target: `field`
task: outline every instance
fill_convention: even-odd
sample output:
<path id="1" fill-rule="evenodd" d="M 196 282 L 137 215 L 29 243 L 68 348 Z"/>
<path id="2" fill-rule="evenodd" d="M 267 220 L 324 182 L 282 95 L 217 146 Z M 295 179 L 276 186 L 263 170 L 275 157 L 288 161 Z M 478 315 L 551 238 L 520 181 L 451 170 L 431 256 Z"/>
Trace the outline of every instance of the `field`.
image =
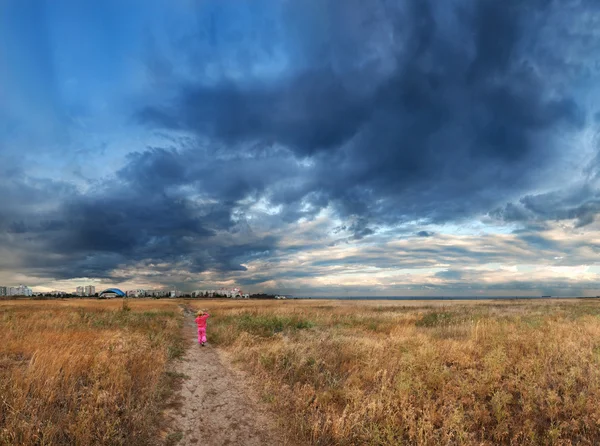
<path id="1" fill-rule="evenodd" d="M 318 445 L 451 444 L 481 445 L 504 444 L 600 444 L 600 302 L 593 300 L 478 302 L 425 302 L 293 300 L 284 301 L 174 300 L 132 300 L 124 307 L 122 301 L 70 300 L 42 301 L 0 301 L 0 444 L 108 444 L 141 445 L 158 443 L 163 405 L 175 379 L 169 372 L 169 360 L 182 355 L 182 306 L 205 308 L 211 313 L 208 328 L 209 343 L 243 370 L 263 401 L 298 442 Z"/>
<path id="2" fill-rule="evenodd" d="M 317 445 L 454 444 L 600 444 L 600 301 L 580 300 L 576 301 L 530 301 L 453 303 L 312 301 L 200 303 L 214 314 L 209 327 L 210 339 L 229 352 L 238 365 L 248 371 L 266 403 L 279 413 L 287 426 L 298 438 Z"/>
<path id="3" fill-rule="evenodd" d="M 20 301 L 0 301 L 0 445 L 147 445 L 155 443 L 159 435 L 161 402 L 172 389 L 172 380 L 167 372 L 168 360 L 183 353 L 181 330 L 182 315 L 174 301 L 140 301 L 124 306 L 122 301 L 72 300 L 40 301 L 24 300 Z"/>

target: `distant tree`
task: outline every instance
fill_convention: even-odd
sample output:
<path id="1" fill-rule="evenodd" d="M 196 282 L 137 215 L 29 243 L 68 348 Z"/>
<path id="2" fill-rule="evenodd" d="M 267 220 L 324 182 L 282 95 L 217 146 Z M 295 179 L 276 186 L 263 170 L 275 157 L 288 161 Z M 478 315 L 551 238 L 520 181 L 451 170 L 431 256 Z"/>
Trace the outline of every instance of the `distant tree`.
<path id="1" fill-rule="evenodd" d="M 273 295 L 262 293 L 256 293 L 258 294 L 254 294 L 250 295 L 250 298 L 253 299 L 275 299 L 275 295 Z"/>

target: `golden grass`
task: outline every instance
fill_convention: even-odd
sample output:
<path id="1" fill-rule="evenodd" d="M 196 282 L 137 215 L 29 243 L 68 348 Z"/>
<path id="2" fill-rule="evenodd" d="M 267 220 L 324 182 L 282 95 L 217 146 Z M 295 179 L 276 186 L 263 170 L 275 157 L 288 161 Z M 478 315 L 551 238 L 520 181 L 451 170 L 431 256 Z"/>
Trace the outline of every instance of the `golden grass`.
<path id="1" fill-rule="evenodd" d="M 157 442 L 162 400 L 171 389 L 166 370 L 168 361 L 183 351 L 181 335 L 181 314 L 175 301 L 133 301 L 124 307 L 121 300 L 73 300 L 24 301 L 0 301 L 0 444 L 44 445 L 48 444 L 81 445 L 145 445 Z"/>
<path id="2" fill-rule="evenodd" d="M 282 417 L 298 438 L 317 445 L 452 444 L 482 445 L 503 444 L 535 445 L 548 444 L 600 444 L 600 301 L 581 300 L 577 301 L 443 302 L 388 302 L 288 301 L 195 302 L 195 306 L 209 309 L 212 315 L 208 325 L 208 340 L 227 349 L 254 378 L 264 398 Z"/>

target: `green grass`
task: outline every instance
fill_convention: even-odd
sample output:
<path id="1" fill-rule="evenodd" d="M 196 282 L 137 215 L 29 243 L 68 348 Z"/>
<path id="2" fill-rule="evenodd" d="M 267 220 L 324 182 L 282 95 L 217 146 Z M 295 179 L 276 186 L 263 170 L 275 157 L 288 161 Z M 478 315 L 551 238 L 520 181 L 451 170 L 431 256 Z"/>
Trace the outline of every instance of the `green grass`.
<path id="1" fill-rule="evenodd" d="M 449 325 L 455 318 L 455 314 L 448 312 L 431 312 L 424 315 L 414 324 L 418 327 L 436 327 L 442 325 Z"/>
<path id="2" fill-rule="evenodd" d="M 250 313 L 242 313 L 241 315 L 220 317 L 217 315 L 209 324 L 209 335 L 214 343 L 228 344 L 233 341 L 232 333 L 238 334 L 242 332 L 255 336 L 269 338 L 281 333 L 288 333 L 312 328 L 315 324 L 310 320 L 297 316 L 262 315 Z"/>

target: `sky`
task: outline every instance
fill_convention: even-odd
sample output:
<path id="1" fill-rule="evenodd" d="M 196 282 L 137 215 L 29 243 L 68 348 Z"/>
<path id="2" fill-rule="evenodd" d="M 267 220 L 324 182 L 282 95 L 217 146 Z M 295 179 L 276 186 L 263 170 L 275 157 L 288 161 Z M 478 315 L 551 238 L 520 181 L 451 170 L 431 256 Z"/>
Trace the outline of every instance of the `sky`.
<path id="1" fill-rule="evenodd" d="M 84 2 L 77 0 L 7 0 L 0 2 L 0 285 L 26 284 L 41 292 L 95 283 L 96 287 L 206 289 L 237 286 L 248 292 L 271 292 L 307 296 L 600 296 L 600 3 L 594 0 L 252 0 L 143 0 Z"/>

